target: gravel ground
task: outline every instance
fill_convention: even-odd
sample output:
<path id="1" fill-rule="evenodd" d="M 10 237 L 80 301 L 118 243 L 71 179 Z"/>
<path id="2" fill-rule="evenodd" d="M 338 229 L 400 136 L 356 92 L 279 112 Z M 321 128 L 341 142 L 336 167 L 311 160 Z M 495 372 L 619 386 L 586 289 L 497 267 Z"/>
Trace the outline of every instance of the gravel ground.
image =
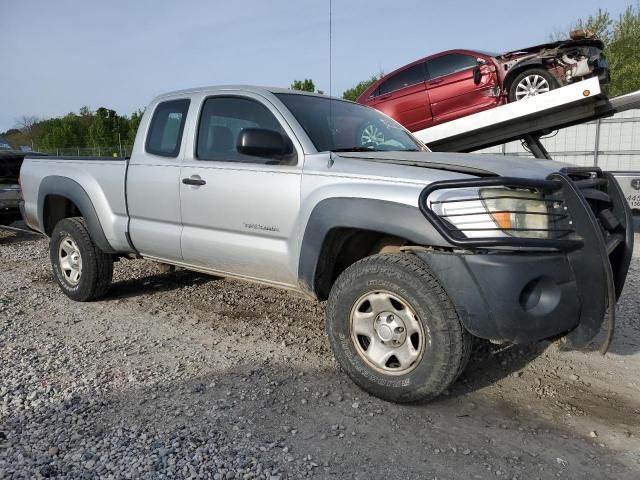
<path id="1" fill-rule="evenodd" d="M 487 478 L 640 478 L 640 301 L 637 295 L 640 279 L 640 258 L 634 258 L 629 280 L 619 306 L 619 327 L 610 353 L 561 351 L 555 343 L 503 349 L 480 344 L 462 378 L 441 399 L 426 405 L 398 406 L 381 401 L 356 388 L 335 365 L 323 327 L 324 306 L 279 290 L 180 271 L 162 274 L 156 265 L 141 260 L 116 263 L 115 285 L 104 301 L 80 304 L 68 300 L 55 285 L 48 265 L 47 242 L 38 236 L 0 231 L 0 478 L 295 478 L 412 479 Z"/>

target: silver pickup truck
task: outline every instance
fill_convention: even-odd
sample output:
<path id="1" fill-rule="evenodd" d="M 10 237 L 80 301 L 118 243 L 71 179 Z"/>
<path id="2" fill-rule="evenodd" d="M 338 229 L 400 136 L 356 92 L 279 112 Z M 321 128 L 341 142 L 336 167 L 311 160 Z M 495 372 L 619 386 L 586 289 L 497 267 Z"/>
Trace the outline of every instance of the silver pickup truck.
<path id="1" fill-rule="evenodd" d="M 63 292 L 76 301 L 89 301 L 106 295 L 112 278 L 113 261 L 131 255 L 203 272 L 242 279 L 301 292 L 314 300 L 327 301 L 326 328 L 337 360 L 351 378 L 366 391 L 385 399 L 400 402 L 432 399 L 454 382 L 466 365 L 473 337 L 517 344 L 556 337 L 577 348 L 587 345 L 600 330 L 608 311 L 609 341 L 613 330 L 616 301 L 624 285 L 633 246 L 630 210 L 613 176 L 597 169 L 573 168 L 553 161 L 431 152 L 395 121 L 368 107 L 324 96 L 279 89 L 232 86 L 180 91 L 157 97 L 145 111 L 130 159 L 79 158 L 27 158 L 22 166 L 23 214 L 28 226 L 50 236 L 50 257 L 54 275 Z"/>

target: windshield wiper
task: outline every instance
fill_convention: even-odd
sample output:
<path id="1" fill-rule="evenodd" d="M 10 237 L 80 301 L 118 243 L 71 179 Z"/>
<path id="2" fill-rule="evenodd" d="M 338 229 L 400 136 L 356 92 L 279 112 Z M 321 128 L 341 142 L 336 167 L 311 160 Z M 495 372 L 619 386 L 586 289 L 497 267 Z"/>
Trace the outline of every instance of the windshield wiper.
<path id="1" fill-rule="evenodd" d="M 384 150 L 364 147 L 352 147 L 350 148 L 346 148 L 334 149 L 330 151 L 336 153 L 343 152 L 379 152 Z"/>

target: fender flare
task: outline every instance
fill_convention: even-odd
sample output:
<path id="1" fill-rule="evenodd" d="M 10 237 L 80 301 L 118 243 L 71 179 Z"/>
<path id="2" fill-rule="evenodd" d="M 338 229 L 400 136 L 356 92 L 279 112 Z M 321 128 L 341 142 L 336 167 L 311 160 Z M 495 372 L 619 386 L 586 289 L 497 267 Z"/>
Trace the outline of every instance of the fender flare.
<path id="1" fill-rule="evenodd" d="M 52 175 L 45 177 L 40 184 L 38 191 L 38 201 L 37 206 L 39 227 L 41 231 L 48 234 L 45 229 L 44 220 L 44 209 L 46 198 L 50 195 L 55 195 L 63 197 L 69 200 L 77 207 L 85 221 L 91 238 L 99 249 L 106 253 L 115 253 L 115 251 L 108 242 L 101 225 L 98 216 L 89 196 L 82 186 L 75 181 L 65 177 Z"/>
<path id="2" fill-rule="evenodd" d="M 298 270 L 299 285 L 308 292 L 316 296 L 316 273 L 325 240 L 331 231 L 338 228 L 351 228 L 372 231 L 403 238 L 418 245 L 452 247 L 430 224 L 417 207 L 383 200 L 343 197 L 324 199 L 316 205 L 308 219 L 301 243 Z"/>

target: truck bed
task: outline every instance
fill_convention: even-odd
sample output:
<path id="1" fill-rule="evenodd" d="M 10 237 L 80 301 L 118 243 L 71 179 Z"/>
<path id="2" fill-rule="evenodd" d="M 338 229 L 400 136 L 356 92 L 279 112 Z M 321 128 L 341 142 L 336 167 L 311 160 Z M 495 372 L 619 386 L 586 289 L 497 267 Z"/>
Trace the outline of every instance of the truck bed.
<path id="1" fill-rule="evenodd" d="M 126 235 L 128 219 L 125 198 L 124 185 L 127 162 L 123 158 L 101 157 L 89 157 L 43 156 L 26 155 L 21 171 L 21 183 L 25 200 L 24 209 L 25 220 L 29 226 L 43 233 L 48 233 L 48 226 L 44 224 L 42 208 L 45 199 L 39 194 L 40 186 L 46 183 L 54 193 L 63 197 L 70 189 L 82 192 L 91 192 L 90 196 L 86 194 L 87 202 L 82 208 L 94 210 L 100 222 L 107 242 L 114 251 L 126 252 L 131 250 Z"/>

